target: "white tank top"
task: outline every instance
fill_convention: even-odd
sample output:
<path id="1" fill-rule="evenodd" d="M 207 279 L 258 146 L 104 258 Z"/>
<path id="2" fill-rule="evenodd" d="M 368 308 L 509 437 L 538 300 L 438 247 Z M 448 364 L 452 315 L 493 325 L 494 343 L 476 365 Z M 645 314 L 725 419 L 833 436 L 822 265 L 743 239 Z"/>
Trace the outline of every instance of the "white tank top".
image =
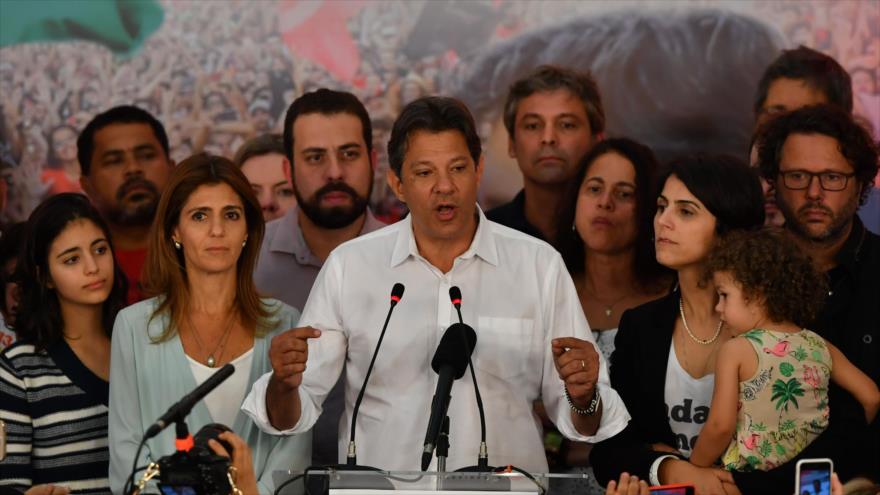
<path id="1" fill-rule="evenodd" d="M 698 436 L 708 417 L 714 386 L 714 374 L 710 374 L 698 379 L 693 377 L 682 367 L 677 358 L 674 348 L 674 344 L 670 344 L 665 384 L 665 398 L 667 417 L 671 428 L 676 437 L 676 444 L 672 446 L 677 448 L 684 456 L 689 458 Z"/>
<path id="2" fill-rule="evenodd" d="M 232 428 L 245 396 L 248 391 L 249 379 L 253 355 L 253 347 L 231 362 L 236 368 L 234 373 L 203 399 L 214 422 L 219 423 Z M 187 356 L 196 383 L 201 384 L 216 372 L 219 368 L 206 366 Z"/>

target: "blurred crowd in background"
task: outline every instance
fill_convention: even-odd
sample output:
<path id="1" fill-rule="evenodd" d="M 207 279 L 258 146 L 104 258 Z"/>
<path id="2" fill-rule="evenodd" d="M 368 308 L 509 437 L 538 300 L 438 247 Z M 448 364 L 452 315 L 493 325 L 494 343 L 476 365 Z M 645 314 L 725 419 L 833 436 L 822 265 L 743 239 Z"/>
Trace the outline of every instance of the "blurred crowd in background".
<path id="1" fill-rule="evenodd" d="M 448 92 L 469 63 L 494 44 L 578 16 L 587 16 L 613 8 L 630 8 L 651 2 L 620 2 L 610 7 L 596 2 L 510 2 L 491 0 L 472 2 L 383 1 L 322 3 L 162 1 L 165 17 L 160 30 L 148 39 L 139 54 L 127 59 L 115 56 L 103 46 L 82 42 L 29 44 L 0 49 L 0 156 L 8 165 L 3 169 L 12 187 L 3 222 L 22 221 L 47 194 L 79 190 L 75 138 L 90 117 L 117 104 L 132 103 L 156 115 L 168 128 L 172 158 L 178 161 L 201 150 L 231 158 L 246 139 L 266 132 L 280 132 L 286 108 L 295 97 L 321 86 L 352 91 L 364 101 L 373 121 L 374 142 L 379 155 L 371 204 L 378 217 L 395 221 L 404 210 L 385 185 L 385 147 L 392 122 L 403 105 L 423 95 Z M 851 73 L 855 98 L 855 113 L 871 124 L 876 137 L 880 128 L 880 1 L 727 2 L 706 0 L 677 5 L 682 8 L 717 7 L 750 15 L 778 29 L 792 47 L 803 44 L 831 55 Z M 487 121 L 496 116 L 480 115 L 476 116 Z"/>

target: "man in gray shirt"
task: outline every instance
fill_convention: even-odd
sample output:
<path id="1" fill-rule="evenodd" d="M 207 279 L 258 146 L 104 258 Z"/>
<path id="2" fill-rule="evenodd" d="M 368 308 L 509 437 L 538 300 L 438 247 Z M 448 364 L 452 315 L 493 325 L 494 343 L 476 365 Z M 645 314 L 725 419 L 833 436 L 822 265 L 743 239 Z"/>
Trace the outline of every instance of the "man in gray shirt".
<path id="1" fill-rule="evenodd" d="M 385 226 L 372 215 L 367 205 L 372 187 L 376 157 L 372 144 L 372 129 L 369 116 L 363 104 L 351 93 L 320 89 L 301 96 L 290 105 L 286 114 L 283 135 L 285 155 L 284 170 L 293 188 L 298 204 L 279 219 L 269 222 L 254 277 L 258 289 L 266 296 L 273 297 L 299 309 L 303 308 L 318 272 L 331 251 L 343 242 Z M 334 464 L 338 463 L 337 440 L 340 416 L 344 407 L 341 380 L 331 392 L 324 406 L 324 411 L 313 431 L 313 464 Z"/>

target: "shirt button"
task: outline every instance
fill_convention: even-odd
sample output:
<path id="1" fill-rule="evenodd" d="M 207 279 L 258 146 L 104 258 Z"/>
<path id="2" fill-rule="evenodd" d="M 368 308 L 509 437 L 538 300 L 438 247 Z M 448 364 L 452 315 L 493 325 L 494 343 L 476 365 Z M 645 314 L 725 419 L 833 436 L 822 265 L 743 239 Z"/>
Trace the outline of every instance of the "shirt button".
<path id="1" fill-rule="evenodd" d="M 868 334 L 865 334 L 863 337 L 863 342 L 866 344 L 871 344 L 873 339 L 872 335 Z"/>
<path id="2" fill-rule="evenodd" d="M 832 296 L 833 295 L 833 291 L 829 291 L 828 294 L 828 296 Z"/>

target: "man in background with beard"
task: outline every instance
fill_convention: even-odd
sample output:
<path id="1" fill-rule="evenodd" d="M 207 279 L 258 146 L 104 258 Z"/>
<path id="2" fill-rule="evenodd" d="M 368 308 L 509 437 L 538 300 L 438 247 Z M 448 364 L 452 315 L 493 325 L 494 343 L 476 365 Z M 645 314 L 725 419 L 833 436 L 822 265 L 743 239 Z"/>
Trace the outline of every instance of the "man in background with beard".
<path id="1" fill-rule="evenodd" d="M 140 279 L 146 258 L 148 234 L 160 197 L 160 192 L 166 185 L 174 164 L 169 155 L 169 141 L 163 125 L 145 110 L 132 106 L 118 106 L 98 115 L 89 122 L 78 137 L 77 150 L 81 170 L 80 185 L 107 221 L 112 235 L 113 251 L 128 281 L 127 304 L 132 304 L 144 298 Z"/>
<path id="2" fill-rule="evenodd" d="M 878 171 L 878 147 L 870 135 L 845 108 L 830 104 L 803 107 L 771 119 L 762 132 L 758 149 L 760 171 L 764 179 L 774 186 L 776 202 L 785 219 L 785 229 L 825 276 L 828 283 L 827 297 L 817 319 L 810 328 L 836 346 L 849 360 L 877 383 L 880 383 L 880 282 L 880 237 L 870 232 L 856 213 L 859 206 L 864 203 Z M 880 479 L 880 420 L 866 426 L 864 410 L 854 397 L 835 384 L 830 384 L 831 421 L 827 430 L 800 454 L 799 458 L 831 457 L 843 482 L 855 476 L 867 476 L 875 480 Z M 795 460 L 770 471 L 777 472 L 792 479 Z M 743 493 L 751 493 L 735 475 L 737 484 Z"/>
<path id="3" fill-rule="evenodd" d="M 284 168 L 296 196 L 297 206 L 289 209 L 283 217 L 268 223 L 254 279 L 259 291 L 299 309 L 303 308 L 313 284 L 324 262 L 332 250 L 344 242 L 385 226 L 372 215 L 368 207 L 376 158 L 372 143 L 372 128 L 369 116 L 363 104 L 351 93 L 320 89 L 301 96 L 290 105 L 285 117 L 283 138 L 286 157 Z M 323 412 L 313 431 L 313 464 L 334 464 L 338 463 L 337 442 L 339 419 L 344 408 L 341 379 L 328 396 Z"/>

